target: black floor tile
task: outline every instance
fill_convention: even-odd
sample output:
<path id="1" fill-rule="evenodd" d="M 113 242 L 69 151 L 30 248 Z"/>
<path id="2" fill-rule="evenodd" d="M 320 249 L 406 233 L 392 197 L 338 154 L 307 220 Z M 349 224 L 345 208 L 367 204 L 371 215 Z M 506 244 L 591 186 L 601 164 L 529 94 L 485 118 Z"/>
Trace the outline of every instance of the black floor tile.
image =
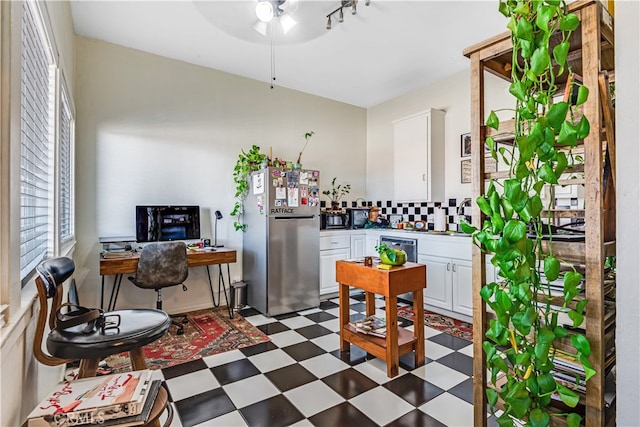
<path id="1" fill-rule="evenodd" d="M 473 405 L 473 378 L 468 378 L 468 379 L 448 390 L 449 393 Z"/>
<path id="2" fill-rule="evenodd" d="M 471 344 L 471 342 L 462 339 L 445 333 L 440 333 L 442 334 L 435 335 L 427 339 L 454 350 L 459 350 Z"/>
<path id="3" fill-rule="evenodd" d="M 183 427 L 190 427 L 194 425 L 199 424 L 230 412 L 236 409 L 234 405 L 222 388 L 218 388 L 181 400 L 175 403 Z"/>
<path id="4" fill-rule="evenodd" d="M 347 426 L 370 427 L 378 426 L 378 425 L 348 402 L 344 402 L 336 406 L 332 407 L 313 416 L 308 419 L 313 425 L 318 427 L 333 426 Z"/>
<path id="5" fill-rule="evenodd" d="M 274 316 L 272 317 L 277 320 L 281 320 L 291 318 L 300 316 L 299 315 L 299 314 L 295 312 L 291 313 L 287 313 Z"/>
<path id="6" fill-rule="evenodd" d="M 365 299 L 366 297 L 364 292 L 359 292 L 357 293 L 352 293 L 350 296 L 350 298 L 358 301 L 365 301 Z"/>
<path id="7" fill-rule="evenodd" d="M 262 314 L 262 313 L 257 310 L 253 308 L 245 308 L 236 312 L 238 313 L 238 314 L 246 318 L 252 316 Z"/>
<path id="8" fill-rule="evenodd" d="M 343 397 L 348 400 L 377 386 L 378 384 L 353 368 L 350 368 L 345 370 L 335 373 L 322 379 L 322 381 Z"/>
<path id="9" fill-rule="evenodd" d="M 413 321 L 400 317 L 398 317 L 398 326 L 401 327 L 406 328 L 413 325 L 414 323 Z"/>
<path id="10" fill-rule="evenodd" d="M 417 367 L 415 363 L 415 353 L 413 352 L 409 352 L 399 357 L 399 366 L 404 369 L 408 371 L 412 371 L 413 370 Z M 429 363 L 428 358 L 425 357 L 425 364 Z"/>
<path id="11" fill-rule="evenodd" d="M 415 375 L 409 374 L 407 375 L 403 375 L 384 384 L 383 387 L 389 390 L 415 406 L 419 406 L 429 401 L 445 391 Z"/>
<path id="12" fill-rule="evenodd" d="M 290 328 L 283 324 L 279 322 L 272 322 L 274 323 L 270 323 L 258 326 L 256 327 L 264 333 L 268 335 L 270 335 L 285 331 L 290 330 Z"/>
<path id="13" fill-rule="evenodd" d="M 331 301 L 326 300 L 328 301 L 322 301 L 319 306 L 319 308 L 323 310 L 327 310 L 340 307 L 338 306 L 340 305 L 335 303 Z"/>
<path id="14" fill-rule="evenodd" d="M 386 425 L 385 427 L 446 427 L 446 425 L 442 423 L 421 411 L 417 409 L 412 411 Z"/>
<path id="15" fill-rule="evenodd" d="M 263 374 L 282 392 L 284 392 L 311 382 L 317 380 L 317 377 L 299 364 L 294 364 Z"/>
<path id="16" fill-rule="evenodd" d="M 366 305 L 363 301 L 363 303 L 359 303 L 351 304 L 349 309 L 363 313 L 366 311 Z"/>
<path id="17" fill-rule="evenodd" d="M 315 324 L 296 329 L 294 330 L 298 333 L 310 340 L 322 336 L 327 335 L 332 333 L 332 331 L 320 325 Z"/>
<path id="18" fill-rule="evenodd" d="M 211 368 L 210 369 L 220 384 L 221 385 L 226 385 L 258 374 L 261 372 L 247 359 L 241 359 L 226 364 Z"/>
<path id="19" fill-rule="evenodd" d="M 240 412 L 249 426 L 280 427 L 288 426 L 304 419 L 304 417 L 293 404 L 292 404 L 282 395 L 278 395 L 271 398 L 253 404 L 241 409 Z"/>
<path id="20" fill-rule="evenodd" d="M 317 313 L 312 313 L 305 316 L 306 317 L 315 322 L 318 323 L 330 320 L 337 318 L 337 316 L 324 312 L 315 312 Z"/>
<path id="21" fill-rule="evenodd" d="M 329 353 L 336 357 L 349 365 L 354 366 L 363 362 L 370 358 L 367 352 L 354 345 L 350 345 L 350 350 L 343 352 L 338 349 Z"/>
<path id="22" fill-rule="evenodd" d="M 173 402 L 173 399 L 168 386 L 166 382 L 167 381 L 162 381 L 161 385 L 165 390 L 166 391 L 168 396 L 168 400 L 169 402 Z"/>
<path id="23" fill-rule="evenodd" d="M 180 364 L 170 367 L 162 369 L 162 372 L 165 379 L 166 380 L 194 372 L 200 370 L 204 369 L 208 369 L 208 367 L 202 359 Z"/>
<path id="24" fill-rule="evenodd" d="M 251 346 L 240 349 L 243 354 L 248 357 L 261 353 L 279 348 L 270 341 L 268 341 Z"/>
<path id="25" fill-rule="evenodd" d="M 326 353 L 327 352 L 315 344 L 309 341 L 305 341 L 292 345 L 281 349 L 298 362 Z"/>
<path id="26" fill-rule="evenodd" d="M 437 359 L 437 362 L 465 374 L 469 376 L 473 376 L 473 359 L 466 355 L 458 352 L 454 352 L 447 355 Z"/>

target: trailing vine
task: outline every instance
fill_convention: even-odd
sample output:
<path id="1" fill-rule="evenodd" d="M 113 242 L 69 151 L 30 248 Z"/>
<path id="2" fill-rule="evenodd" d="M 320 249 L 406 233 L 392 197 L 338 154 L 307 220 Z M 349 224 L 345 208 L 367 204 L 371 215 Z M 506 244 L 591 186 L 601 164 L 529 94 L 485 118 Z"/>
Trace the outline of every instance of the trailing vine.
<path id="1" fill-rule="evenodd" d="M 233 171 L 233 179 L 236 186 L 236 191 L 234 197 L 237 199 L 230 215 L 236 218 L 234 222 L 234 229 L 237 231 L 246 231 L 247 225 L 242 222 L 242 217 L 244 208 L 243 203 L 249 192 L 249 179 L 251 172 L 259 170 L 263 166 L 262 163 L 267 159 L 267 155 L 260 153 L 260 147 L 254 144 L 248 152 L 241 150 Z"/>
<path id="2" fill-rule="evenodd" d="M 508 166 L 509 178 L 502 180 L 491 180 L 485 193 L 475 201 L 485 217 L 480 230 L 465 223 L 463 229 L 483 251 L 493 253 L 492 262 L 499 270 L 500 280 L 485 285 L 481 291 L 481 297 L 495 314 L 486 331 L 483 346 L 492 383 L 486 389 L 487 400 L 493 409 L 501 399 L 505 410 L 497 419 L 500 426 L 513 426 L 515 420 L 525 420 L 530 426 L 548 426 L 552 416 L 565 416 L 568 426 L 579 426 L 582 416 L 570 411 L 579 403 L 579 396 L 570 384 L 558 382 L 552 373 L 559 339 L 568 338 L 575 351 L 575 360 L 584 368 L 586 381 L 596 373 L 589 362 L 590 344 L 583 334 L 572 333 L 557 319 L 561 312 L 567 313 L 575 329 L 583 323 L 586 300 L 578 296 L 583 276 L 570 265 L 561 276 L 562 260 L 554 256 L 551 237 L 546 235 L 541 194 L 545 185 L 557 185 L 560 178 L 568 169 L 582 161 L 582 157 L 573 155 L 571 149 L 589 134 L 589 123 L 585 116 L 578 117 L 574 108 L 587 101 L 588 89 L 575 80 L 568 89 L 575 94 L 572 101 L 553 102 L 559 92 L 558 77 L 574 76 L 567 60 L 570 34 L 579 27 L 579 17 L 567 11 L 565 0 L 500 0 L 499 11 L 509 19 L 513 48 L 510 93 L 516 98 L 514 147 L 497 146 L 493 137 L 485 139 L 493 157 Z M 562 276 L 564 285 L 561 307 L 556 306 L 549 284 Z M 570 410 L 560 413 L 550 410 L 552 398 L 560 399 Z M 486 126 L 499 130 L 499 121 L 496 111 L 491 111 L 486 122 Z M 547 237 L 547 248 L 543 252 L 543 241 Z"/>

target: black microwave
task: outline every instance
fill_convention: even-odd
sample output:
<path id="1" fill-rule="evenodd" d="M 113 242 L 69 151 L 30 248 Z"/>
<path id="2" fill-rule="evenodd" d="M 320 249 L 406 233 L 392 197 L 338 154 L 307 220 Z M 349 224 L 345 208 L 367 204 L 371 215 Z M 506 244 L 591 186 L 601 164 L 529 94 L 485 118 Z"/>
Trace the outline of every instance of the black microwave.
<path id="1" fill-rule="evenodd" d="M 348 222 L 349 218 L 347 214 L 334 212 L 328 213 L 323 212 L 320 216 L 320 229 L 343 229 L 348 228 Z"/>
<path id="2" fill-rule="evenodd" d="M 349 222 L 351 228 L 356 229 L 364 228 L 366 224 L 369 219 L 369 214 L 370 208 L 351 208 L 347 210 L 348 214 Z"/>

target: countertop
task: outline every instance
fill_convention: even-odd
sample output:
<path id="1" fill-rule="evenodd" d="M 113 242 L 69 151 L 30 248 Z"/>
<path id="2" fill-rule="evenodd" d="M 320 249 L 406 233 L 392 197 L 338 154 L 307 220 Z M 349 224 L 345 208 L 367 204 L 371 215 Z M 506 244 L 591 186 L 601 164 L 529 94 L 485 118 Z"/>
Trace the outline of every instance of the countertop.
<path id="1" fill-rule="evenodd" d="M 471 235 L 465 233 L 452 231 L 435 231 L 431 230 L 421 231 L 406 229 L 382 228 L 368 228 L 366 229 L 331 229 L 321 230 L 321 235 L 327 235 L 335 233 L 338 234 L 366 234 L 366 232 L 386 233 L 390 232 L 399 233 L 415 236 L 415 235 L 436 236 L 465 237 L 471 237 Z"/>

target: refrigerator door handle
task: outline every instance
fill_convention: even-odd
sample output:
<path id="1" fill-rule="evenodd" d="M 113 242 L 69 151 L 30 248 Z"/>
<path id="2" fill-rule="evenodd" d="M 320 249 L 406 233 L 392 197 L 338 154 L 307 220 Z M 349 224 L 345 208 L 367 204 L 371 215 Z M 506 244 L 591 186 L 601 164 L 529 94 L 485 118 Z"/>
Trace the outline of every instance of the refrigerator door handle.
<path id="1" fill-rule="evenodd" d="M 298 220 L 311 220 L 315 219 L 315 215 L 302 215 L 298 216 L 276 216 L 272 218 L 277 221 Z"/>

